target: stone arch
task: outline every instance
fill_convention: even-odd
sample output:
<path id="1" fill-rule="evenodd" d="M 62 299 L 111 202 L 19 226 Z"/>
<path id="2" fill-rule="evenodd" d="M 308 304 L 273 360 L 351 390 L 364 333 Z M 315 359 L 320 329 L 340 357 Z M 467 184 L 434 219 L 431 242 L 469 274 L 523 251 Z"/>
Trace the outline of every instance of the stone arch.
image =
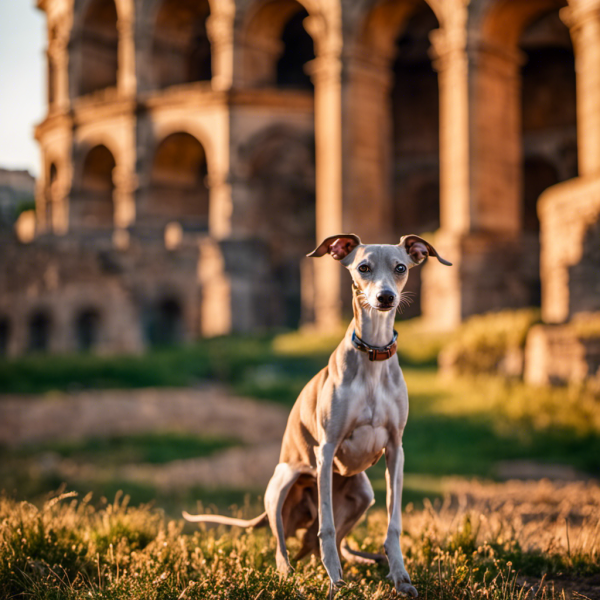
<path id="1" fill-rule="evenodd" d="M 209 185 L 207 157 L 203 144 L 194 136 L 186 132 L 180 131 L 168 134 L 157 144 L 151 164 L 148 190 L 144 215 L 148 223 L 161 226 L 172 220 L 180 221 L 184 227 L 202 231 L 208 230 L 209 208 Z"/>
<path id="2" fill-rule="evenodd" d="M 30 315 L 28 322 L 28 333 L 27 348 L 29 352 L 45 352 L 50 350 L 52 329 L 52 319 L 50 313 L 45 309 L 38 309 Z"/>
<path id="3" fill-rule="evenodd" d="M 4 315 L 0 315 L 0 356 L 7 356 L 9 349 L 12 330 L 11 322 L 8 316 Z"/>
<path id="4" fill-rule="evenodd" d="M 80 310 L 75 317 L 74 326 L 75 339 L 78 351 L 90 351 L 97 347 L 100 340 L 101 320 L 100 312 L 94 307 L 85 307 Z"/>
<path id="5" fill-rule="evenodd" d="M 171 85 L 210 80 L 212 76 L 212 63 L 211 46 L 207 32 L 207 23 L 210 13 L 210 6 L 208 0 L 164 0 L 156 6 L 152 25 L 153 29 L 151 57 L 154 84 L 161 89 Z"/>
<path id="6" fill-rule="evenodd" d="M 69 219 L 72 227 L 87 229 L 104 229 L 112 227 L 114 222 L 114 203 L 113 199 L 114 187 L 113 174 L 116 164 L 113 153 L 103 144 L 99 144 L 87 151 L 81 163 L 74 191 L 71 196 L 69 207 Z"/>
<path id="7" fill-rule="evenodd" d="M 281 125 L 269 128 L 255 135 L 243 150 L 248 175 L 249 201 L 250 208 L 245 216 L 246 226 L 266 247 L 272 272 L 273 288 L 268 296 L 270 304 L 270 326 L 298 327 L 300 319 L 300 262 L 314 242 L 316 236 L 315 225 L 315 153 L 313 136 L 286 126 Z"/>
<path id="8" fill-rule="evenodd" d="M 397 43 L 409 24 L 411 18 L 422 11 L 430 11 L 438 24 L 441 22 L 440 9 L 436 2 L 421 0 L 371 0 L 363 5 L 360 18 L 357 24 L 353 44 L 359 54 L 367 53 L 375 53 L 380 60 L 389 61 L 394 59 L 398 52 Z"/>
<path id="9" fill-rule="evenodd" d="M 543 157 L 556 168 L 557 182 L 578 176 L 577 161 L 577 136 L 575 59 L 569 30 L 560 19 L 559 10 L 555 9 L 542 15 L 528 25 L 519 39 L 519 48 L 524 57 L 524 64 L 521 69 L 522 87 L 521 100 L 523 147 L 524 166 L 530 158 Z"/>
<path id="10" fill-rule="evenodd" d="M 84 95 L 108 88 L 116 88 L 117 83 L 119 34 L 117 25 L 118 17 L 117 6 L 114 0 L 91 0 L 82 6 L 81 15 L 81 21 L 76 29 L 78 38 L 76 42 L 79 55 L 77 79 L 76 96 Z"/>
<path id="11" fill-rule="evenodd" d="M 313 85 L 305 65 L 315 58 L 315 42 L 306 27 L 307 20 L 313 18 L 309 7 L 295 0 L 268 0 L 256 4 L 247 11 L 242 28 L 242 74 L 245 84 L 257 87 L 270 86 L 312 90 Z"/>

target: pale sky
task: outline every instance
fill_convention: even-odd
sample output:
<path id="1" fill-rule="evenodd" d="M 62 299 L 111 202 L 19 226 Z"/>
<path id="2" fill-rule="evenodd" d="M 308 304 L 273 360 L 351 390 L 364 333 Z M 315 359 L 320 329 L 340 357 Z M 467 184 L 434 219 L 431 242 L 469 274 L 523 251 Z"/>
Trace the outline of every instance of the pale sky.
<path id="1" fill-rule="evenodd" d="M 44 54 L 46 43 L 45 18 L 44 13 L 36 9 L 34 0 L 0 0 L 0 167 L 15 169 L 27 169 L 34 175 L 38 175 L 40 167 L 38 146 L 33 137 L 33 127 L 42 120 L 46 110 L 46 71 Z"/>

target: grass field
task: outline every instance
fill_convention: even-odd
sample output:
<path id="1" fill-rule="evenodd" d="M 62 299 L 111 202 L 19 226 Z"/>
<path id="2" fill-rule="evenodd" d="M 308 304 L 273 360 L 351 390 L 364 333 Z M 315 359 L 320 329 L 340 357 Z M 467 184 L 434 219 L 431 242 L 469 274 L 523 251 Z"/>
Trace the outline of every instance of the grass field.
<path id="1" fill-rule="evenodd" d="M 492 482 L 500 477 L 500 466 L 524 461 L 543 466 L 561 465 L 596 478 L 600 473 L 600 401 L 595 392 L 582 386 L 556 389 L 535 388 L 489 376 L 444 380 L 438 376 L 434 357 L 447 338 L 419 330 L 419 322 L 399 324 L 399 355 L 410 393 L 410 417 L 404 440 L 406 462 L 404 543 L 408 567 L 420 592 L 424 598 L 558 598 L 562 596 L 600 598 L 599 523 L 600 491 L 591 484 L 529 489 L 510 484 L 479 488 L 466 483 L 473 478 Z M 212 489 L 160 490 L 144 483 L 110 478 L 111 468 L 122 463 L 158 465 L 193 457 L 208 456 L 241 442 L 237 440 L 194 436 L 184 432 L 158 431 L 151 434 L 114 436 L 77 442 L 59 441 L 0 450 L 0 487 L 7 491 L 0 507 L 0 598 L 78 599 L 83 598 L 233 598 L 323 598 L 326 581 L 318 563 L 300 565 L 292 579 L 281 583 L 273 568 L 273 540 L 262 531 L 249 534 L 195 531 L 175 518 L 183 508 L 196 510 L 196 499 L 221 511 L 245 504 L 244 513 L 256 514 L 262 489 Z M 0 392 L 15 394 L 39 394 L 51 401 L 56 394 L 82 389 L 192 386 L 207 380 L 227 384 L 235 393 L 291 406 L 303 385 L 325 362 L 341 334 L 326 338 L 300 334 L 207 340 L 189 347 L 157 350 L 138 357 L 33 356 L 0 363 Z M 352 544 L 369 550 L 379 549 L 384 533 L 384 467 L 379 463 L 369 472 L 378 499 L 373 514 L 353 533 Z M 391 594 L 383 567 L 352 567 L 347 570 L 348 587 L 340 592 L 339 598 L 385 598 Z M 39 467 L 49 455 L 89 466 L 96 478 L 56 478 Z M 80 500 L 45 501 L 49 490 L 78 490 Z M 130 497 L 130 504 L 111 500 L 123 489 Z M 551 585 L 538 585 L 544 576 Z"/>
<path id="2" fill-rule="evenodd" d="M 193 598 L 236 599 L 324 599 L 328 583 L 322 565 L 313 559 L 296 565 L 294 576 L 281 581 L 274 569 L 274 542 L 264 529 L 249 533 L 200 530 L 190 534 L 182 532 L 182 521 L 165 520 L 161 512 L 143 506 L 131 508 L 121 499 L 94 509 L 89 497 L 78 501 L 68 495 L 48 501 L 41 509 L 26 503 L 0 500 L 0 598 L 29 598 L 37 600 L 71 600 L 88 598 L 157 600 Z M 405 512 L 403 546 L 408 570 L 423 599 L 546 599 L 566 597 L 598 598 L 600 565 L 599 488 L 580 484 L 556 488 L 546 484 L 523 488 L 514 483 L 511 489 L 475 489 L 437 506 L 415 511 L 409 506 Z M 395 595 L 385 577 L 385 566 L 345 566 L 346 585 L 337 598 L 389 598 Z M 350 542 L 354 547 L 378 552 L 387 526 L 384 511 L 375 510 L 352 534 Z"/>

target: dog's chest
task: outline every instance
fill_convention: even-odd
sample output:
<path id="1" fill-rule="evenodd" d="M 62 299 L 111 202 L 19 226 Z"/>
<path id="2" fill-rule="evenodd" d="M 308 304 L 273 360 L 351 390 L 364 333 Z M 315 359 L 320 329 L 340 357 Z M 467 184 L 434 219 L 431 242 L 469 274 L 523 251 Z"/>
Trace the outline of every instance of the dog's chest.
<path id="1" fill-rule="evenodd" d="M 400 408 L 398 404 L 396 390 L 392 389 L 388 382 L 379 378 L 367 379 L 363 378 L 356 381 L 349 387 L 347 396 L 348 408 L 344 438 L 336 454 L 335 462 L 336 470 L 343 475 L 349 476 L 363 471 L 376 462 L 381 456 L 388 442 L 390 430 L 395 428 L 399 420 Z"/>

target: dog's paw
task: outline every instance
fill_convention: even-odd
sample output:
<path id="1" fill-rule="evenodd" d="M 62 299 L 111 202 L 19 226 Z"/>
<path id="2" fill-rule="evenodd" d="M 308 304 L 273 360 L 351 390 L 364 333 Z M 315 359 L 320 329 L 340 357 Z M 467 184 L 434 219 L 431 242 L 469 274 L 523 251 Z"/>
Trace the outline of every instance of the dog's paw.
<path id="1" fill-rule="evenodd" d="M 342 569 L 341 564 L 338 557 L 338 560 L 328 561 L 323 560 L 324 565 L 331 583 L 333 585 L 338 585 L 338 582 L 341 582 L 344 586 L 343 577 L 343 573 Z"/>
<path id="2" fill-rule="evenodd" d="M 416 589 L 412 584 L 406 583 L 402 583 L 395 587 L 397 593 L 405 595 L 411 597 L 416 598 L 418 597 L 418 593 Z"/>
<path id="3" fill-rule="evenodd" d="M 281 577 L 285 577 L 289 576 L 295 571 L 287 559 L 282 556 L 277 556 L 276 559 L 277 569 Z"/>
<path id="4" fill-rule="evenodd" d="M 335 583 L 331 580 L 330 579 L 329 587 L 328 600 L 333 600 L 335 595 L 339 589 L 346 586 L 347 585 L 345 581 L 342 579 L 338 579 L 340 580 L 335 581 Z"/>
<path id="5" fill-rule="evenodd" d="M 387 578 L 393 581 L 396 592 L 403 595 L 408 596 L 415 598 L 418 597 L 418 593 L 415 587 L 411 583 L 410 577 L 406 571 L 404 571 L 395 576 L 392 573 L 388 574 Z"/>

